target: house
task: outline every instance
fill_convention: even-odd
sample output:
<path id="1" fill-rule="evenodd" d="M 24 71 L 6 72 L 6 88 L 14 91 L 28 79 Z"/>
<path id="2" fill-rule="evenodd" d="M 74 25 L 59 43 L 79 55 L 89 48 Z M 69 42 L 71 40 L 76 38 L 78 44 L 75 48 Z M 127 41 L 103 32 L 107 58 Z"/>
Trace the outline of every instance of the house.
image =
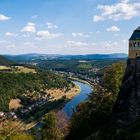
<path id="1" fill-rule="evenodd" d="M 4 112 L 0 112 L 0 118 L 2 118 L 6 115 L 5 114 Z"/>
<path id="2" fill-rule="evenodd" d="M 140 56 L 140 26 L 135 30 L 134 31 L 132 35 L 129 40 L 129 58 L 132 59 L 138 56 Z"/>

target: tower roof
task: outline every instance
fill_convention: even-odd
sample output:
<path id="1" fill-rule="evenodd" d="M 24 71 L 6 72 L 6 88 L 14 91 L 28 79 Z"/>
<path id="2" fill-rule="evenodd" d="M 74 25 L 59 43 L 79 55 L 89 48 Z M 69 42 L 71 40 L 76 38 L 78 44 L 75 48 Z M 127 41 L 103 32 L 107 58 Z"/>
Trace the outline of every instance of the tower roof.
<path id="1" fill-rule="evenodd" d="M 140 31 L 140 26 L 135 30 L 136 31 Z"/>
<path id="2" fill-rule="evenodd" d="M 140 38 L 140 26 L 135 30 L 134 31 L 132 35 L 129 40 L 139 40 Z"/>

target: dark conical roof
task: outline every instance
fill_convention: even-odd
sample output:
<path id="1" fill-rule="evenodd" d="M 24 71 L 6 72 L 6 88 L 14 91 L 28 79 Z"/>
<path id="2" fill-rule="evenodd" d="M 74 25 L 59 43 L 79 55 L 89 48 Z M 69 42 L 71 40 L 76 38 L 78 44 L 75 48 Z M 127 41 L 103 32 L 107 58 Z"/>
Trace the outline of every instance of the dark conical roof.
<path id="1" fill-rule="evenodd" d="M 136 31 L 140 31 L 140 26 L 135 30 Z"/>
<path id="2" fill-rule="evenodd" d="M 140 26 L 135 30 L 134 31 L 132 35 L 129 40 L 139 40 L 140 38 Z"/>

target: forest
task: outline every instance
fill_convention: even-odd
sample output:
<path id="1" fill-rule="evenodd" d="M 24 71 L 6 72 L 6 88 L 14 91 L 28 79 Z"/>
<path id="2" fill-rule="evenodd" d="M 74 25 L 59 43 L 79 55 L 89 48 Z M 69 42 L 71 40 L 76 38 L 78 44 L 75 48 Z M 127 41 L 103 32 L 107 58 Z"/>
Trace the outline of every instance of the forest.
<path id="1" fill-rule="evenodd" d="M 104 60 L 89 60 L 85 61 L 75 60 L 51 60 L 39 61 L 37 67 L 43 69 L 51 70 L 56 71 L 60 71 L 71 72 L 77 74 L 77 73 L 79 74 L 86 75 L 91 78 L 94 78 L 98 76 L 100 77 L 104 71 L 103 71 L 105 67 L 107 67 L 114 63 L 120 62 L 124 62 L 127 60 L 123 59 L 106 59 Z M 95 72 L 94 69 L 98 70 L 98 72 Z"/>
<path id="2" fill-rule="evenodd" d="M 0 73 L 0 111 L 8 111 L 9 106 L 9 102 L 11 99 L 18 98 L 22 97 L 22 94 L 25 93 L 26 93 L 26 91 L 32 92 L 35 91 L 41 91 L 42 89 L 59 88 L 69 88 L 71 82 L 59 76 L 48 71 L 39 71 L 36 73 Z"/>

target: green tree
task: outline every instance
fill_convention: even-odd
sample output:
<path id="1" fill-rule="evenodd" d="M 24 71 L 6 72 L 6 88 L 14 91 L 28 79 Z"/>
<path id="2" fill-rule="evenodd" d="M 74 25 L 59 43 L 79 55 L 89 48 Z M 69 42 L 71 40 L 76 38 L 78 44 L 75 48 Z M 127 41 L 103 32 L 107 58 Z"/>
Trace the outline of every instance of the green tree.
<path id="1" fill-rule="evenodd" d="M 34 140 L 36 139 L 32 136 L 28 134 L 15 134 L 11 136 L 10 136 L 9 140 Z"/>
<path id="2" fill-rule="evenodd" d="M 112 65 L 106 68 L 104 74 L 103 79 L 103 83 L 104 87 L 108 90 L 103 90 L 105 89 L 100 86 L 97 86 L 93 93 L 91 93 L 88 99 L 84 102 L 78 105 L 76 109 L 78 110 L 74 113 L 74 114 L 71 120 L 70 128 L 70 132 L 69 133 L 66 137 L 65 139 L 68 140 L 85 140 L 94 139 L 96 140 L 97 136 L 102 136 L 104 140 L 105 138 L 106 140 L 105 136 L 106 136 L 110 133 L 106 133 L 103 135 L 100 133 L 102 129 L 107 128 L 108 125 L 111 119 L 112 109 L 113 106 L 117 96 L 124 72 L 125 68 L 125 63 L 120 62 L 118 63 L 112 64 Z M 101 138 L 99 137 L 98 137 L 98 140 Z M 114 129 L 113 127 L 110 128 Z M 111 94 L 110 92 L 111 90 Z"/>
<path id="3" fill-rule="evenodd" d="M 119 63 L 115 63 L 105 69 L 105 70 L 103 78 L 103 85 L 107 90 L 112 92 L 112 93 L 116 94 L 120 91 L 119 90 L 122 80 L 126 65 L 124 62 L 117 62 Z"/>
<path id="4" fill-rule="evenodd" d="M 43 140 L 62 140 L 63 136 L 62 132 L 58 129 L 57 125 L 57 121 L 56 114 L 53 112 L 51 112 L 47 114 L 44 118 L 43 123 L 44 121 L 44 126 L 42 131 L 43 135 Z"/>
<path id="5" fill-rule="evenodd" d="M 113 105 L 115 100 L 114 101 L 113 94 L 108 94 L 108 92 L 104 91 L 104 89 L 100 87 L 97 90 L 90 94 L 90 95 L 87 101 L 79 104 L 76 109 L 78 109 L 77 110 L 72 117 L 70 127 L 70 131 L 68 135 L 67 135 L 65 139 L 68 140 L 85 140 L 85 139 L 93 134 L 95 134 L 101 130 L 109 121 L 111 116 L 112 108 Z"/>

